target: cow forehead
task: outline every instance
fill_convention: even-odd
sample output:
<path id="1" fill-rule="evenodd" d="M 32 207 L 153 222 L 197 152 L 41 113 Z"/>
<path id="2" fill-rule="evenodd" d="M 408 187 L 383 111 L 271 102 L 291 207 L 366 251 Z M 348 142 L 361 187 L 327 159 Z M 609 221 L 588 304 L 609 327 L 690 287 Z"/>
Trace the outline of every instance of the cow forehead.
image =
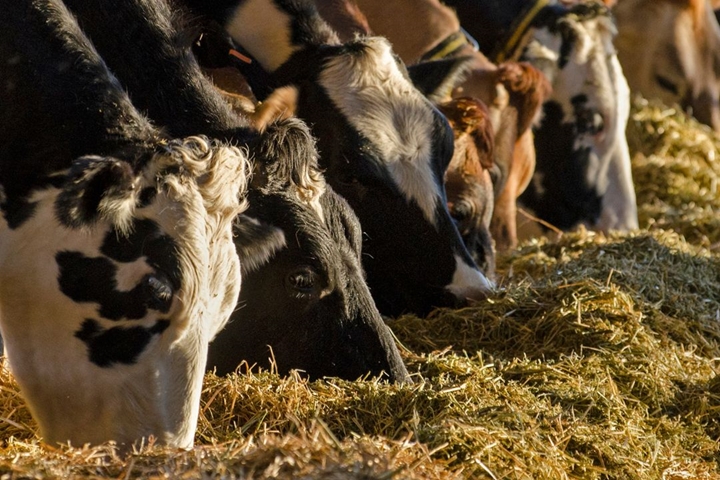
<path id="1" fill-rule="evenodd" d="M 420 92 L 416 90 L 398 66 L 388 43 L 378 38 L 369 39 L 364 52 L 341 55 L 328 59 L 319 77 L 320 83 L 334 104 L 346 118 L 347 122 L 372 144 L 382 165 L 388 172 L 406 198 L 416 203 L 428 221 L 434 224 L 437 204 L 442 195 L 433 171 L 433 138 L 435 134 L 433 109 Z"/>

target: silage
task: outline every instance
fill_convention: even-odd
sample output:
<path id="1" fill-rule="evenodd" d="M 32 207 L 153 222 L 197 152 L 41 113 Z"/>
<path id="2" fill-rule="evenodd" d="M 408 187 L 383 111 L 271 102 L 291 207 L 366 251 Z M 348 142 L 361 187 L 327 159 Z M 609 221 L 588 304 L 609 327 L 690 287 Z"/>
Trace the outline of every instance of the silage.
<path id="1" fill-rule="evenodd" d="M 606 236 L 583 231 L 566 234 L 556 241 L 536 238 L 499 260 L 500 289 L 483 302 L 461 310 L 437 310 L 427 320 L 408 316 L 389 322 L 402 345 L 414 384 L 392 386 L 376 379 L 307 381 L 296 375 L 283 379 L 272 372 L 242 371 L 225 379 L 206 375 L 196 448 L 186 453 L 146 445 L 128 458 L 119 458 L 109 449 L 43 447 L 34 436 L 36 428 L 6 372 L 0 379 L 0 423 L 5 441 L 0 461 L 0 473 L 32 478 L 77 476 L 131 478 L 172 477 L 380 479 L 385 478 L 669 479 L 718 478 L 720 427 L 720 258 L 715 250 L 719 240 L 717 179 L 720 169 L 715 160 L 718 140 L 714 134 L 674 110 L 642 101 L 635 104 L 629 131 L 642 230 L 630 234 Z"/>

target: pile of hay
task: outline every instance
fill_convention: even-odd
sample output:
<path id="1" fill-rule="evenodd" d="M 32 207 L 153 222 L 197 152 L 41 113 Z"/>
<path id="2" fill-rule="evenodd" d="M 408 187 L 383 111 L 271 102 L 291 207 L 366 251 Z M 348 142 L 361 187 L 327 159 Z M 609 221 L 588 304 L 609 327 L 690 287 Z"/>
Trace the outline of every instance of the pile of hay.
<path id="1" fill-rule="evenodd" d="M 397 387 L 370 379 L 353 382 L 330 380 L 310 383 L 298 377 L 281 378 L 269 371 L 224 378 L 207 375 L 196 448 L 186 453 L 145 445 L 127 458 L 118 458 L 110 448 L 50 448 L 37 443 L 35 427 L 7 373 L 0 377 L 0 430 L 5 440 L 0 458 L 0 472 L 26 477 L 83 476 L 127 478 L 220 476 L 229 478 L 414 479 L 485 478 L 707 479 L 720 477 L 720 257 L 713 251 L 720 240 L 720 227 L 712 212 L 720 207 L 717 185 L 720 167 L 714 162 L 719 140 L 708 130 L 673 110 L 639 101 L 629 128 L 643 229 L 632 234 L 604 236 L 582 230 L 556 240 L 536 239 L 499 260 L 502 288 L 487 301 L 463 310 L 440 310 L 424 321 L 409 315 L 391 322 L 416 383 Z"/>

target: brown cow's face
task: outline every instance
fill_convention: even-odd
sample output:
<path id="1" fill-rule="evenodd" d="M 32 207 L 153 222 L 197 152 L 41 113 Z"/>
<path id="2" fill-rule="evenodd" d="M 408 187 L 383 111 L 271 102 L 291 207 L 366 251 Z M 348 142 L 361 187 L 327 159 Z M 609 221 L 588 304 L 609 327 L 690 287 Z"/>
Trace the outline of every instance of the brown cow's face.
<path id="1" fill-rule="evenodd" d="M 488 275 L 493 275 L 495 260 L 494 250 L 489 229 L 493 211 L 494 197 L 494 189 L 489 170 L 493 167 L 493 131 L 489 111 L 480 101 L 473 98 L 462 97 L 442 104 L 438 107 L 447 117 L 453 129 L 454 135 L 454 153 L 445 175 L 445 184 L 448 208 L 467 247 L 479 267 Z"/>
<path id="2" fill-rule="evenodd" d="M 639 93 L 648 98 L 657 98 L 669 105 L 679 105 L 690 112 L 700 121 L 720 132 L 720 28 L 708 3 L 704 0 L 626 0 L 617 4 L 614 10 L 618 25 L 619 33 L 616 39 L 618 55 L 632 91 Z"/>

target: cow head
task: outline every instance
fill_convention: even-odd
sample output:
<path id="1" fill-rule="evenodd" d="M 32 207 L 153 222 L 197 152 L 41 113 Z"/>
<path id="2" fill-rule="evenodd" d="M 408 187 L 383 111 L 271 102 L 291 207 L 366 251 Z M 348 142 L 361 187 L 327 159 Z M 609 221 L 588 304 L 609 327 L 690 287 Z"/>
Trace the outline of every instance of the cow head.
<path id="1" fill-rule="evenodd" d="M 615 41 L 618 51 L 618 56 L 632 91 L 640 93 L 648 98 L 658 98 L 668 105 L 678 105 L 689 111 L 700 121 L 710 126 L 716 131 L 720 131 L 720 29 L 710 4 L 707 0 L 624 0 L 616 5 L 613 11 L 618 25 L 618 34 Z"/>
<path id="2" fill-rule="evenodd" d="M 30 214 L 10 228 L 4 217 L 0 226 L 0 303 L 2 307 L 1 331 L 9 364 L 46 442 L 98 443 L 110 440 L 127 446 L 140 438 L 153 436 L 162 443 L 180 447 L 192 446 L 208 343 L 234 310 L 240 284 L 240 268 L 232 241 L 231 220 L 242 210 L 238 195 L 245 191 L 245 157 L 238 149 L 214 144 L 200 136 L 131 152 L 126 149 L 114 157 L 83 156 L 72 163 L 71 168 L 51 175 L 30 192 L 25 202 Z"/>
<path id="3" fill-rule="evenodd" d="M 614 25 L 605 7 L 596 3 L 582 3 L 568 9 L 558 6 L 547 7 L 536 17 L 529 42 L 523 51 L 522 58 L 541 70 L 552 83 L 552 94 L 544 106 L 544 116 L 536 132 L 537 165 L 534 177 L 521 199 L 522 203 L 534 210 L 537 216 L 561 229 L 568 229 L 580 224 L 600 230 L 637 228 L 636 205 L 630 170 L 630 160 L 625 134 L 625 127 L 629 112 L 629 91 L 612 44 Z"/>
<path id="4" fill-rule="evenodd" d="M 448 119 L 453 129 L 455 140 L 454 155 L 446 172 L 445 181 L 449 210 L 467 247 L 477 264 L 490 276 L 494 270 L 494 250 L 489 228 L 493 211 L 494 191 L 490 173 L 493 166 L 493 132 L 489 110 L 481 101 L 470 97 L 462 97 L 442 103 L 438 106 Z"/>
<path id="5" fill-rule="evenodd" d="M 360 256 L 362 240 L 358 221 L 347 204 L 326 184 L 319 170 L 314 142 L 307 127 L 296 119 L 269 125 L 253 149 L 258 160 L 253 182 L 249 192 L 249 207 L 246 213 L 239 216 L 235 224 L 236 246 L 243 270 L 243 284 L 238 307 L 231 321 L 210 345 L 208 367 L 222 374 L 234 371 L 242 361 L 268 368 L 272 357 L 280 374 L 285 374 L 291 369 L 303 370 L 310 378 L 336 376 L 351 380 L 370 374 L 375 375 L 386 374 L 391 381 L 407 381 L 409 377 L 389 330 L 380 316 L 365 283 Z"/>

